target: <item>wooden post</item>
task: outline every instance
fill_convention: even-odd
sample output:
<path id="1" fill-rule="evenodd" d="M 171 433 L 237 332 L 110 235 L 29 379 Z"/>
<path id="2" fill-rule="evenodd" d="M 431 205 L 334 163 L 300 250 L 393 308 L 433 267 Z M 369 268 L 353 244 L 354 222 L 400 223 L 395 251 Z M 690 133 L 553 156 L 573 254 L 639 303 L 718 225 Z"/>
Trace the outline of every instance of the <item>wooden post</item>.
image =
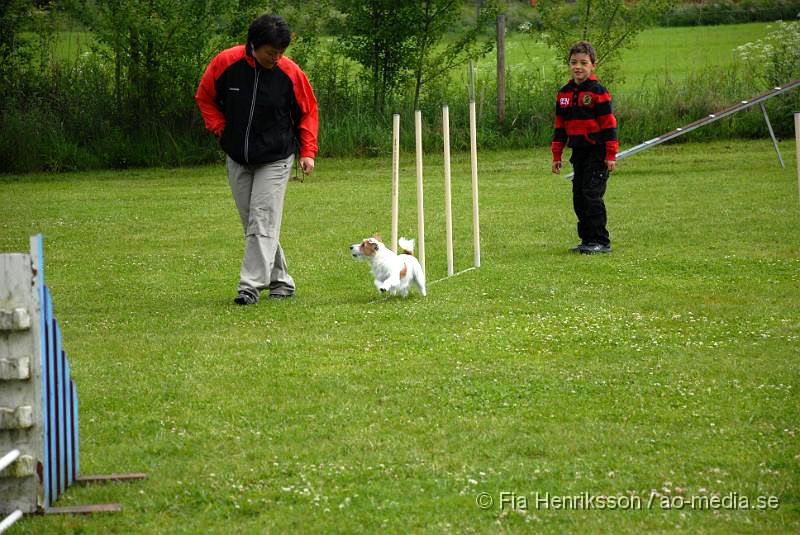
<path id="1" fill-rule="evenodd" d="M 393 251 L 397 254 L 398 238 L 399 200 L 399 138 L 400 114 L 394 114 L 393 119 L 392 163 L 392 204 L 391 208 L 392 212 L 391 229 L 391 246 Z"/>
<path id="2" fill-rule="evenodd" d="M 443 116 L 443 120 L 444 172 L 444 188 L 446 235 L 447 268 L 448 276 L 454 275 L 453 249 L 452 212 L 451 191 L 451 172 L 450 149 L 449 118 L 449 109 L 446 104 L 442 110 Z"/>
<path id="3" fill-rule="evenodd" d="M 423 270 L 423 273 L 427 273 L 425 259 L 425 238 L 424 229 L 423 176 L 422 129 L 422 119 L 420 110 L 415 110 L 416 160 L 417 190 L 418 232 L 418 258 Z"/>
<path id="4" fill-rule="evenodd" d="M 505 16 L 501 13 L 497 19 L 497 99 L 498 121 L 501 124 L 505 122 Z"/>
<path id="5" fill-rule="evenodd" d="M 469 102 L 470 134 L 470 145 L 472 190 L 473 212 L 473 229 L 474 251 L 474 267 L 480 267 L 480 232 L 479 217 L 478 194 L 477 155 L 476 113 L 474 99 Z"/>

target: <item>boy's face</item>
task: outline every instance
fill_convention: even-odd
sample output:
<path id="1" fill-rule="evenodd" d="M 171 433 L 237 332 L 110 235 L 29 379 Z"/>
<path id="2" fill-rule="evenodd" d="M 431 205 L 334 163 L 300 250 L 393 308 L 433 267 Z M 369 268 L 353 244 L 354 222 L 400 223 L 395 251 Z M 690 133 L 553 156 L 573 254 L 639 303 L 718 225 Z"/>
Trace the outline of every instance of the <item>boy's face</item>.
<path id="1" fill-rule="evenodd" d="M 569 62 L 571 73 L 576 84 L 580 84 L 589 78 L 595 66 L 592 62 L 588 53 L 576 53 L 571 56 Z"/>

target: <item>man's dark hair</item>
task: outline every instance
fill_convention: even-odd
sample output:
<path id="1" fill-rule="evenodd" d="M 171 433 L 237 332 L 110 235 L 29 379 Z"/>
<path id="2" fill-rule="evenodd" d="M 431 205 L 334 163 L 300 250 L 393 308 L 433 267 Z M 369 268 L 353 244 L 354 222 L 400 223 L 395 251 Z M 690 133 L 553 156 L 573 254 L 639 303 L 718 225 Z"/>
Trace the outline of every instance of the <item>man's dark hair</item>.
<path id="1" fill-rule="evenodd" d="M 257 49 L 264 45 L 269 45 L 278 49 L 284 49 L 288 47 L 291 41 L 291 33 L 287 24 L 280 16 L 273 14 L 264 14 L 255 20 L 250 26 L 248 30 L 248 45 Z"/>
<path id="2" fill-rule="evenodd" d="M 580 53 L 588 54 L 591 60 L 592 65 L 596 63 L 596 52 L 593 46 L 590 42 L 586 41 L 577 41 L 571 48 L 567 59 L 569 60 L 573 54 Z"/>

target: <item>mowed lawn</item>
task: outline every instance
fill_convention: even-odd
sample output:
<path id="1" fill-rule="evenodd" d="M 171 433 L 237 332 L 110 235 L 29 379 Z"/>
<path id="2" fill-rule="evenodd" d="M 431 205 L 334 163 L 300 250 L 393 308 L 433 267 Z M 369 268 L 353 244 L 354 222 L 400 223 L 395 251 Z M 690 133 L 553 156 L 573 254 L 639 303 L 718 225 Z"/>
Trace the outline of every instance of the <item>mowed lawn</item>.
<path id="1" fill-rule="evenodd" d="M 321 160 L 313 177 L 289 185 L 282 240 L 298 289 L 297 299 L 242 307 L 232 305 L 242 250 L 241 231 L 221 164 L 199 168 L 112 171 L 59 175 L 3 176 L 0 181 L 0 252 L 27 252 L 29 234 L 44 233 L 45 273 L 80 396 L 81 468 L 83 475 L 143 471 L 150 475 L 145 482 L 70 488 L 57 505 L 122 502 L 122 514 L 23 518 L 12 533 L 632 533 L 686 531 L 692 533 L 796 533 L 800 528 L 800 357 L 800 214 L 793 142 L 780 144 L 788 168 L 782 171 L 768 140 L 661 146 L 623 161 L 606 194 L 614 254 L 590 258 L 567 252 L 576 241 L 568 181 L 550 174 L 547 149 L 480 154 L 482 267 L 445 281 L 444 225 L 441 157 L 425 155 L 426 253 L 430 285 L 428 298 L 384 299 L 376 293 L 366 266 L 350 259 L 347 246 L 374 232 L 390 237 L 389 159 Z M 472 262 L 468 155 L 457 154 L 453 171 L 457 271 Z M 413 156 L 402 155 L 401 233 L 417 236 Z"/>

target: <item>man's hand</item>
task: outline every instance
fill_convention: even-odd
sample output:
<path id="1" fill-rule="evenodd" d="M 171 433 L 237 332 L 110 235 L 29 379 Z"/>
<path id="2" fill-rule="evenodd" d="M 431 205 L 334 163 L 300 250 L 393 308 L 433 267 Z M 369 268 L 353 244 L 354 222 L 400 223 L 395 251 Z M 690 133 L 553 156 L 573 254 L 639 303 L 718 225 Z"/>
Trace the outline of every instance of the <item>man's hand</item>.
<path id="1" fill-rule="evenodd" d="M 300 165 L 305 175 L 310 175 L 313 171 L 315 164 L 314 159 L 309 157 L 302 157 L 300 160 Z"/>
<path id="2" fill-rule="evenodd" d="M 607 168 L 608 172 L 610 173 L 614 171 L 616 167 L 616 161 L 614 160 L 607 160 L 605 161 Z"/>
<path id="3" fill-rule="evenodd" d="M 555 174 L 560 174 L 560 171 L 562 167 L 562 161 L 556 161 L 552 162 L 552 172 Z"/>

